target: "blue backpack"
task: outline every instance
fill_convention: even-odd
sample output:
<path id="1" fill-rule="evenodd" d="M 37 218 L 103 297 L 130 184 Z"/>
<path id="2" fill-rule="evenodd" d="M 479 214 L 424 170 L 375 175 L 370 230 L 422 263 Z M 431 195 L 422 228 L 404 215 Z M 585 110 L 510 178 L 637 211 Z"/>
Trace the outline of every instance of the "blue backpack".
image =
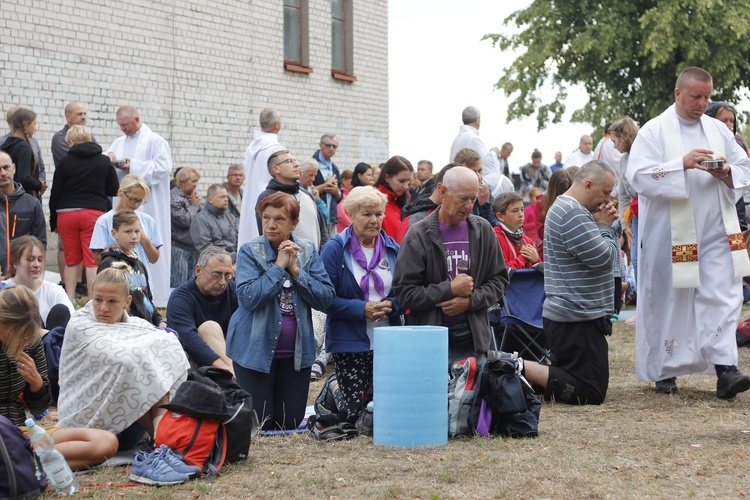
<path id="1" fill-rule="evenodd" d="M 47 480 L 38 458 L 32 449 L 28 438 L 6 417 L 0 415 L 0 497 L 17 499 L 34 498 L 40 496 L 47 486 Z"/>

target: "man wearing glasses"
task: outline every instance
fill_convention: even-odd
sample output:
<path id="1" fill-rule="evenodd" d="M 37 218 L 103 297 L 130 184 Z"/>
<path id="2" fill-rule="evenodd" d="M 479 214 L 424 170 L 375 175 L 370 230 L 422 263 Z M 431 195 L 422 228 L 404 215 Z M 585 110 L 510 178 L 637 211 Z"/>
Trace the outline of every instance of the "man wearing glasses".
<path id="1" fill-rule="evenodd" d="M 195 279 L 186 281 L 172 292 L 167 307 L 168 326 L 176 331 L 185 350 L 192 362 L 198 366 L 212 366 L 230 371 L 234 374 L 231 361 L 226 355 L 225 337 L 231 316 L 238 307 L 234 269 L 230 256 L 226 251 L 215 246 L 210 246 L 199 255 L 195 269 Z"/>
<path id="2" fill-rule="evenodd" d="M 284 192 L 295 198 L 300 206 L 299 222 L 292 234 L 305 238 L 313 242 L 318 253 L 328 239 L 328 233 L 324 217 L 318 209 L 312 196 L 309 192 L 301 188 L 299 163 L 288 151 L 284 150 L 275 153 L 268 158 L 268 170 L 272 178 L 267 187 L 258 197 L 256 208 L 256 218 L 258 231 L 262 234 L 262 224 L 261 219 L 257 214 L 257 207 L 264 198 L 276 192 Z"/>
<path id="3" fill-rule="evenodd" d="M 227 191 L 229 202 L 228 211 L 237 219 L 239 219 L 241 211 L 242 199 L 244 193 L 242 187 L 245 181 L 244 167 L 240 164 L 233 164 L 228 168 L 227 177 L 227 181 L 222 185 Z"/>
<path id="4" fill-rule="evenodd" d="M 333 163 L 332 158 L 336 153 L 338 146 L 338 140 L 336 136 L 332 134 L 324 134 L 321 138 L 319 143 L 320 149 L 313 154 L 313 158 L 317 160 L 319 165 L 318 173 L 314 181 L 314 188 L 318 190 L 321 198 L 327 206 L 329 215 L 327 221 L 327 228 L 330 235 L 336 235 L 336 225 L 338 221 L 337 210 L 337 204 L 341 199 L 342 195 L 341 190 L 341 175 L 337 166 Z"/>

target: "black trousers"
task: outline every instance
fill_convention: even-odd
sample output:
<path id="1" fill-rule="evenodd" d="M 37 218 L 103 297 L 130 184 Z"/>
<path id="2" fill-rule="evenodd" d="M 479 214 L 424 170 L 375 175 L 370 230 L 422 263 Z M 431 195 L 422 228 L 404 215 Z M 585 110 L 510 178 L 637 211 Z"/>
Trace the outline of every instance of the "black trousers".
<path id="1" fill-rule="evenodd" d="M 300 425 L 304 417 L 310 381 L 311 367 L 302 368 L 299 372 L 294 370 L 294 357 L 273 359 L 269 374 L 249 369 L 233 363 L 237 381 L 242 388 L 249 392 L 252 397 L 254 407 L 262 424 L 262 430 L 294 430 Z"/>
<path id="2" fill-rule="evenodd" d="M 593 320 L 578 322 L 559 322 L 543 318 L 544 330 L 547 336 L 551 363 L 545 396 L 548 400 L 553 398 L 558 402 L 581 405 L 586 404 L 601 404 L 605 400 L 609 378 L 608 355 L 608 344 L 605 336 L 611 334 L 612 324 L 608 316 Z"/>

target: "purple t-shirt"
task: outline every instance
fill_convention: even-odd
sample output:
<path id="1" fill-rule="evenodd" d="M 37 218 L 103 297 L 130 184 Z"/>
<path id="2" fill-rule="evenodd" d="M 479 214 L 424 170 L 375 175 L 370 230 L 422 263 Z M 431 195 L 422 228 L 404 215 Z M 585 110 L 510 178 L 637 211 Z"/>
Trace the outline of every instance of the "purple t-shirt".
<path id="1" fill-rule="evenodd" d="M 467 220 L 463 220 L 459 224 L 452 226 L 439 223 L 439 230 L 443 244 L 446 260 L 449 280 L 453 280 L 457 274 L 468 273 L 470 265 L 469 229 Z M 458 315 L 452 316 L 443 315 L 443 326 L 449 327 L 467 321 L 466 314 L 463 313 Z"/>
<path id="2" fill-rule="evenodd" d="M 294 356 L 297 328 L 297 324 L 292 297 L 292 284 L 290 280 L 286 279 L 282 287 L 279 304 L 279 309 L 282 321 L 281 328 L 274 358 L 288 358 Z"/>

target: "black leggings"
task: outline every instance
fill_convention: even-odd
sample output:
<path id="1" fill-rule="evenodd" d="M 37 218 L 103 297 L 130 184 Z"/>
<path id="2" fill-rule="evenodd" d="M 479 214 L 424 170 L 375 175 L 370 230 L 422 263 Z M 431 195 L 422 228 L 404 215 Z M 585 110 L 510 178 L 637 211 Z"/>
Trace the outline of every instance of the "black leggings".
<path id="1" fill-rule="evenodd" d="M 302 368 L 299 372 L 294 370 L 294 357 L 273 359 L 269 373 L 265 373 L 243 367 L 235 362 L 233 364 L 237 381 L 242 388 L 249 392 L 252 397 L 254 408 L 262 424 L 262 430 L 294 430 L 299 426 L 304 418 L 310 381 L 311 367 Z"/>
<path id="2" fill-rule="evenodd" d="M 355 423 L 359 415 L 362 399 L 373 382 L 373 351 L 345 353 L 332 353 L 333 361 L 339 387 L 343 395 L 343 408 L 338 408 L 340 421 L 344 420 L 350 423 Z"/>

